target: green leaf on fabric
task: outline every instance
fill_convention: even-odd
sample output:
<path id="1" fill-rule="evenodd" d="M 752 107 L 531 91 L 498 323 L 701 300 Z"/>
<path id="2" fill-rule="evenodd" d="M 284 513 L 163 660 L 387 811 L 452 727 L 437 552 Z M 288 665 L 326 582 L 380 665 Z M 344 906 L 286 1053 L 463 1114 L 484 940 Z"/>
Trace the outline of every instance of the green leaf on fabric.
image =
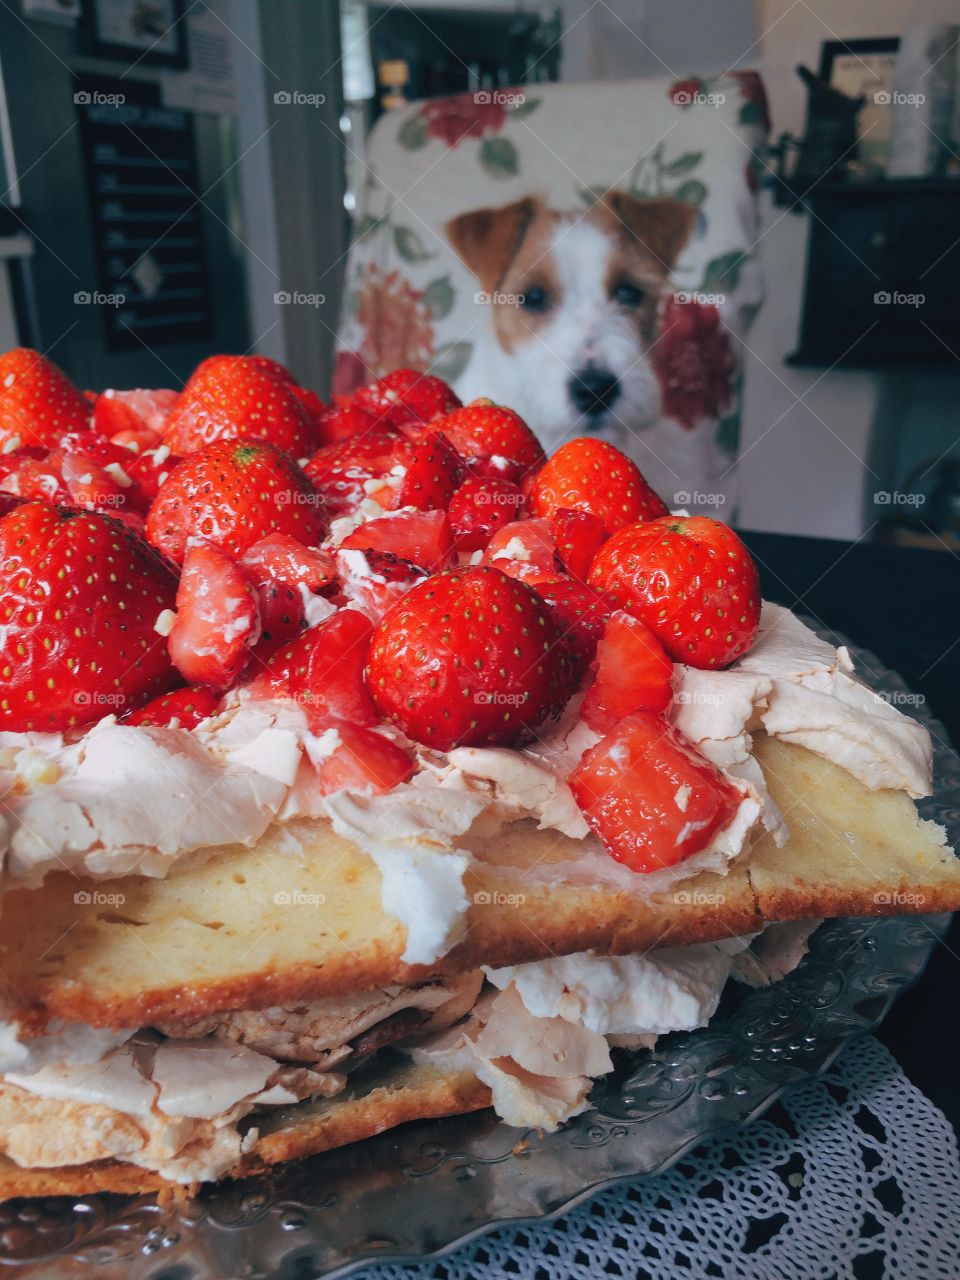
<path id="1" fill-rule="evenodd" d="M 454 342 L 441 347 L 431 363 L 429 373 L 449 382 L 455 381 L 462 373 L 472 353 L 473 344 L 466 342 Z"/>
<path id="2" fill-rule="evenodd" d="M 444 275 L 433 280 L 427 285 L 424 291 L 423 300 L 435 320 L 440 320 L 449 315 L 453 308 L 455 295 L 450 276 Z"/>
<path id="3" fill-rule="evenodd" d="M 674 159 L 663 164 L 661 172 L 664 176 L 677 177 L 687 174 L 697 167 L 703 158 L 703 151 L 683 153 Z"/>
<path id="4" fill-rule="evenodd" d="M 511 116 L 515 118 L 523 118 L 529 115 L 537 109 L 540 105 L 542 99 L 536 98 L 529 98 L 524 96 L 523 100 L 516 103 L 509 107 L 508 111 Z"/>
<path id="5" fill-rule="evenodd" d="M 416 231 L 409 227 L 397 226 L 394 230 L 394 240 L 397 251 L 404 261 L 412 263 L 425 261 L 436 255 L 428 250 L 421 237 Z"/>
<path id="6" fill-rule="evenodd" d="M 519 170 L 518 154 L 514 145 L 509 139 L 502 137 L 490 137 L 484 139 L 480 145 L 479 152 L 480 163 L 489 175 L 497 179 L 505 179 L 516 175 Z"/>
<path id="7" fill-rule="evenodd" d="M 739 450 L 740 432 L 740 414 L 738 410 L 720 419 L 715 430 L 715 442 L 719 449 L 731 456 L 735 456 Z"/>
<path id="8" fill-rule="evenodd" d="M 397 138 L 400 145 L 407 150 L 416 150 L 422 148 L 427 143 L 426 125 L 421 112 L 418 110 L 406 118 L 398 131 Z"/>
<path id="9" fill-rule="evenodd" d="M 736 288 L 739 278 L 740 268 L 745 255 L 741 252 L 733 251 L 714 258 L 707 264 L 701 288 L 704 293 L 730 293 Z"/>
<path id="10" fill-rule="evenodd" d="M 708 190 L 705 184 L 698 179 L 687 179 L 672 193 L 674 198 L 699 208 L 707 198 Z"/>

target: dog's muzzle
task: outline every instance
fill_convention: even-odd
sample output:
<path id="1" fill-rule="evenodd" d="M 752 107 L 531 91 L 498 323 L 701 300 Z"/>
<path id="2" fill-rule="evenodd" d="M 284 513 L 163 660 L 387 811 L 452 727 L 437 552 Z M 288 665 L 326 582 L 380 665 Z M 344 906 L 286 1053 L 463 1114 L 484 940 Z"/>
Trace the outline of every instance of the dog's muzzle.
<path id="1" fill-rule="evenodd" d="M 588 367 L 571 376 L 568 386 L 568 390 L 572 403 L 579 412 L 590 417 L 599 417 L 611 408 L 621 394 L 620 380 L 607 369 Z"/>

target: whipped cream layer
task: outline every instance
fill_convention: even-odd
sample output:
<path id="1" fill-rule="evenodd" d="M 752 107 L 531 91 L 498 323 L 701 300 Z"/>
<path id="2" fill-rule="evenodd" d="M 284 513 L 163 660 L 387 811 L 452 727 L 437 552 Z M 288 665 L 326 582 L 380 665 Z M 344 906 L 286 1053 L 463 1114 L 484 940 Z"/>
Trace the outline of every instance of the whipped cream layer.
<path id="1" fill-rule="evenodd" d="M 764 603 L 759 638 L 749 653 L 724 672 L 678 666 L 673 722 L 739 789 L 743 798 L 731 822 L 705 850 L 675 866 L 641 876 L 612 860 L 590 832 L 565 779 L 597 737 L 578 717 L 583 695 L 573 696 L 560 720 L 526 749 L 462 748 L 443 753 L 416 746 L 388 725 L 378 730 L 410 750 L 419 766 L 410 781 L 379 797 L 345 791 L 325 796 L 319 790 L 315 765 L 341 747 L 335 730 L 313 735 L 296 703 L 253 699 L 243 690 L 234 693 L 223 711 L 191 731 L 128 726 L 109 715 L 78 737 L 35 733 L 0 733 L 0 841 L 7 880 L 34 886 L 52 869 L 108 878 L 129 873 L 162 876 L 187 854 L 236 843 L 252 847 L 272 823 L 303 817 L 329 819 L 335 831 L 369 853 L 382 873 L 382 909 L 407 929 L 406 962 L 427 964 L 446 953 L 462 935 L 469 905 L 463 879 L 479 844 L 507 824 L 527 818 L 576 842 L 583 857 L 523 871 L 529 882 L 613 886 L 647 897 L 707 869 L 723 873 L 762 826 L 781 844 L 790 836 L 750 749 L 756 729 L 809 749 L 845 769 L 871 789 L 897 788 L 919 797 L 930 793 L 932 751 L 927 731 L 855 678 L 848 653 L 821 640 L 786 609 Z"/>

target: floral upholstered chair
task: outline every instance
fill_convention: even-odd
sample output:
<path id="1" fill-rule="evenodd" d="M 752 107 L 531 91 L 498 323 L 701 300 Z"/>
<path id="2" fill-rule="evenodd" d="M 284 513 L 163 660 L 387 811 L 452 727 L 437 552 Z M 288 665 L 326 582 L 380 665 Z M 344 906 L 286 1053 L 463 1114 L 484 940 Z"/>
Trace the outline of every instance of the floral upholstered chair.
<path id="1" fill-rule="evenodd" d="M 356 215 L 337 341 L 334 391 L 343 394 L 399 365 L 428 370 L 458 385 L 468 376 L 481 324 L 489 322 L 477 305 L 477 281 L 454 252 L 443 230 L 450 219 L 471 209 L 505 205 L 535 193 L 555 209 L 587 211 L 601 193 L 617 188 L 637 198 L 672 197 L 697 209 L 692 232 L 674 267 L 670 288 L 663 294 L 650 359 L 661 393 L 656 436 L 638 432 L 624 444 L 667 499 L 684 490 L 716 504 L 723 519 L 733 516 L 739 424 L 739 391 L 746 331 L 762 299 L 762 278 L 754 255 L 757 221 L 755 196 L 767 126 L 764 88 L 756 72 L 744 71 L 713 79 L 642 80 L 597 84 L 550 84 L 415 103 L 383 117 L 371 134 Z"/>

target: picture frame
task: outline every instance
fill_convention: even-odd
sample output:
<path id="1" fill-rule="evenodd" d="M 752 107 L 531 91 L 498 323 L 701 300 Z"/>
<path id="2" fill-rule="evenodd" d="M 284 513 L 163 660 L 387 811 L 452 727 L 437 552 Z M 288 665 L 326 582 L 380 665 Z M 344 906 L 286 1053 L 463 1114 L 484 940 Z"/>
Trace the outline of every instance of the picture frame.
<path id="1" fill-rule="evenodd" d="M 891 122 L 890 104 L 892 96 L 895 65 L 900 43 L 899 36 L 884 36 L 846 40 L 834 39 L 822 43 L 819 71 L 820 78 L 852 98 L 861 96 L 866 100 L 858 118 L 860 140 L 857 159 L 866 168 L 884 169 L 889 149 Z"/>
<path id="2" fill-rule="evenodd" d="M 87 54 L 124 60 L 132 64 L 140 63 L 183 69 L 189 67 L 189 57 L 184 0 L 85 0 L 80 28 L 82 49 Z"/>

